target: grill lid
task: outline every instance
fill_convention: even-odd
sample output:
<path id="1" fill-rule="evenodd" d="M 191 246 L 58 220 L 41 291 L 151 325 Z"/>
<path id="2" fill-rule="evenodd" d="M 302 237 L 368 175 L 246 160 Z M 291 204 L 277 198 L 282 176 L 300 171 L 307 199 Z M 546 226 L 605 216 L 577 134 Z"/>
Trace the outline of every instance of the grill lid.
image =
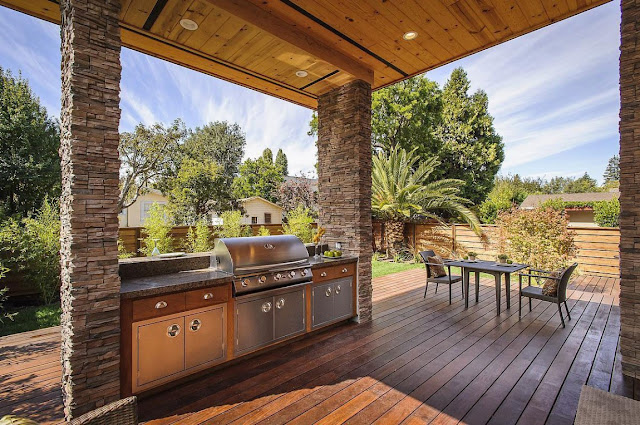
<path id="1" fill-rule="evenodd" d="M 301 265 L 308 261 L 308 252 L 304 244 L 299 238 L 293 235 L 278 235 L 276 236 L 221 238 L 216 240 L 214 251 L 219 269 L 223 271 L 237 275 L 266 270 L 280 268 L 285 265 L 289 266 Z"/>

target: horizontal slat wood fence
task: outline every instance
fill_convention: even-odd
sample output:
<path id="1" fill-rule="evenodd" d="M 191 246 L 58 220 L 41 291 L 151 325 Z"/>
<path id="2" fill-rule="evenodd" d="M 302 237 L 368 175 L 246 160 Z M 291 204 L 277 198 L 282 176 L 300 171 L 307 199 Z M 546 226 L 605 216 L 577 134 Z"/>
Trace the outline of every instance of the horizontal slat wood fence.
<path id="1" fill-rule="evenodd" d="M 449 255 L 453 252 L 464 252 L 473 251 L 477 253 L 481 259 L 495 259 L 499 253 L 499 246 L 498 227 L 491 225 L 482 225 L 482 236 L 477 235 L 466 225 L 459 224 L 445 225 L 434 223 L 407 223 L 405 227 L 405 243 L 416 252 L 427 249 L 432 249 L 444 256 Z M 615 277 L 619 277 L 619 251 L 620 233 L 618 228 L 582 227 L 571 227 L 575 234 L 575 243 L 577 250 L 576 260 L 579 264 L 582 273 Z M 374 249 L 383 250 L 386 246 L 384 240 L 384 222 L 374 221 L 373 226 L 374 238 Z"/>

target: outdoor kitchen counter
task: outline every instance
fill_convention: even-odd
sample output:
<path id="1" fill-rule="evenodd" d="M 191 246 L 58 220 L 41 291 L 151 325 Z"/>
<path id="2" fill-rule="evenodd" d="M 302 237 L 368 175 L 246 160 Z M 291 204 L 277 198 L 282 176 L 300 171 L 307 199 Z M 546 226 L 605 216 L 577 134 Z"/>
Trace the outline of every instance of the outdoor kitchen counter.
<path id="1" fill-rule="evenodd" d="M 323 267 L 339 265 L 352 263 L 358 261 L 358 257 L 354 256 L 346 256 L 346 255 L 339 258 L 331 259 L 323 258 L 325 257 L 316 258 L 313 256 L 309 257 L 309 261 L 311 265 L 312 269 L 321 268 Z"/>
<path id="2" fill-rule="evenodd" d="M 232 283 L 232 275 L 224 272 L 214 270 L 208 269 L 191 270 L 187 270 L 169 274 L 163 274 L 155 276 L 126 279 L 122 279 L 120 293 L 122 298 L 137 298 L 198 289 L 207 287 L 224 286 Z"/>

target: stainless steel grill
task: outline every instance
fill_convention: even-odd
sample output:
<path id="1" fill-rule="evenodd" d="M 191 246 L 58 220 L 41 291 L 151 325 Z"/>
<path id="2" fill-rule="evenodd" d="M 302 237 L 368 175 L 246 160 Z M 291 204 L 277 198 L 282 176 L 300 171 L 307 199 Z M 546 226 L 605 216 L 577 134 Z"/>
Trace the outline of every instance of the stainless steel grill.
<path id="1" fill-rule="evenodd" d="M 226 238 L 221 238 L 216 241 L 214 252 L 218 268 L 234 276 L 234 296 L 257 292 L 280 287 L 311 281 L 312 275 L 307 249 L 300 239 L 292 235 L 279 235 L 277 236 Z"/>

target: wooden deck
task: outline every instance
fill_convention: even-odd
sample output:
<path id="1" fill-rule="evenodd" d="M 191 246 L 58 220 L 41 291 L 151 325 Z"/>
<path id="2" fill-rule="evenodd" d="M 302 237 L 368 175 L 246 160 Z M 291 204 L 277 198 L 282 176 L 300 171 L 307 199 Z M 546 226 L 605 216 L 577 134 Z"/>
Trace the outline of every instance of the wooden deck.
<path id="1" fill-rule="evenodd" d="M 496 316 L 493 282 L 482 280 L 480 302 L 466 310 L 458 288 L 450 307 L 446 286 L 435 294 L 431 284 L 426 300 L 422 298 L 424 270 L 412 270 L 374 280 L 374 321 L 365 324 L 340 326 L 241 362 L 141 400 L 139 407 L 141 419 L 153 424 L 337 423 L 364 424 L 374 423 L 501 424 L 572 424 L 581 387 L 585 384 L 626 396 L 634 396 L 634 383 L 620 375 L 618 279 L 588 276 L 579 277 L 571 284 L 569 306 L 572 318 L 565 329 L 561 328 L 555 304 L 534 302 L 533 311 L 518 321 L 517 283 L 513 285 L 511 310 L 507 310 L 504 296 L 502 315 Z M 59 421 L 61 416 L 59 350 L 59 328 L 44 330 L 0 338 L 0 378 L 3 382 L 0 400 L 0 416 L 11 412 L 42 421 Z"/>

